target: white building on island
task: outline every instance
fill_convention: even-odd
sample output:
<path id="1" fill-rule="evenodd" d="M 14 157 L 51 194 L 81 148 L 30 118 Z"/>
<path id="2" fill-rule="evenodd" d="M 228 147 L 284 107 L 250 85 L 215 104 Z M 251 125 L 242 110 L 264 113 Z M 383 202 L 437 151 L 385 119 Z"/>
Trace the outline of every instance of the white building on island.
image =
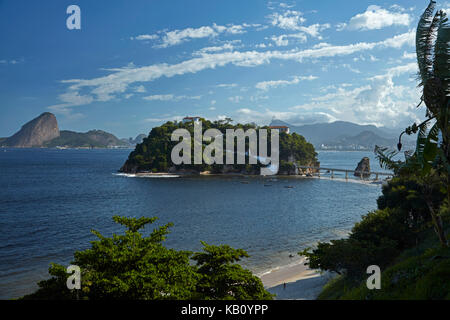
<path id="1" fill-rule="evenodd" d="M 286 126 L 269 126 L 269 129 L 274 130 L 279 130 L 277 131 L 289 134 L 290 132 L 290 128 Z"/>
<path id="2" fill-rule="evenodd" d="M 194 122 L 194 123 L 198 123 L 200 121 L 200 117 L 184 117 L 182 121 L 184 124 Z"/>

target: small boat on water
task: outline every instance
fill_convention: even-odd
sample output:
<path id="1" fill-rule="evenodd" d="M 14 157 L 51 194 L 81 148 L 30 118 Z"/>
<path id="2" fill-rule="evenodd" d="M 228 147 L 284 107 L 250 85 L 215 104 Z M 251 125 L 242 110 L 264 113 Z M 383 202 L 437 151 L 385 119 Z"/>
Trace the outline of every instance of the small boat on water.
<path id="1" fill-rule="evenodd" d="M 285 186 L 285 188 L 289 189 L 293 189 L 295 187 L 293 186 Z"/>

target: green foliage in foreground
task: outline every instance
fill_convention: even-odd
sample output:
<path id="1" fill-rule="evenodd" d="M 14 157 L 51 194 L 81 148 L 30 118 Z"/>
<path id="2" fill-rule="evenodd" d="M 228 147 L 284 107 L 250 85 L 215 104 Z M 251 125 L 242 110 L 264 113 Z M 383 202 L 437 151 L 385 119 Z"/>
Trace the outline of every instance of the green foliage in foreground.
<path id="1" fill-rule="evenodd" d="M 412 173 L 420 178 L 424 187 L 423 194 L 428 206 L 433 225 L 442 247 L 448 247 L 448 241 L 444 231 L 445 227 L 440 212 L 441 208 L 434 206 L 431 199 L 437 187 L 446 193 L 448 204 L 450 200 L 450 190 L 448 186 L 450 181 L 450 72 L 450 24 L 445 10 L 436 10 L 436 1 L 431 0 L 419 21 L 416 34 L 416 49 L 419 72 L 419 87 L 423 85 L 423 93 L 418 107 L 424 102 L 426 106 L 426 120 L 420 124 L 414 123 L 399 136 L 398 151 L 402 150 L 401 138 L 405 134 L 417 134 L 416 148 L 414 153 L 405 152 L 406 158 L 404 162 L 393 159 L 397 152 L 387 150 L 376 146 L 375 152 L 382 166 L 393 169 L 397 175 L 408 175 Z"/>
<path id="2" fill-rule="evenodd" d="M 355 226 L 349 238 L 320 244 L 316 250 L 302 252 L 309 257 L 311 267 L 338 272 L 340 276 L 328 285 L 321 294 L 320 299 L 450 299 L 450 251 L 446 232 L 450 218 L 449 210 L 450 198 L 450 96 L 449 58 L 450 54 L 450 24 L 445 12 L 441 10 L 435 13 L 436 1 L 431 0 L 420 20 L 417 28 L 416 47 L 421 84 L 424 88 L 421 103 L 425 101 L 427 120 L 418 125 L 414 124 L 401 134 L 397 150 L 402 150 L 401 138 L 403 134 L 417 134 L 417 145 L 414 153 L 405 153 L 406 161 L 393 160 L 397 152 L 376 147 L 375 152 L 382 166 L 394 170 L 397 177 L 383 189 L 383 195 L 378 201 L 378 210 L 364 217 L 361 223 Z M 368 277 L 363 273 L 369 265 L 379 265 L 383 271 L 381 277 L 381 290 L 368 290 L 365 281 Z M 423 239 L 423 234 L 429 233 L 433 228 L 438 240 L 430 244 L 430 235 Z M 432 127 L 428 131 L 428 125 L 433 123 Z"/>
<path id="3" fill-rule="evenodd" d="M 158 218 L 130 218 L 115 216 L 114 221 L 126 227 L 125 234 L 105 237 L 96 231 L 92 231 L 99 239 L 91 242 L 93 246 L 87 250 L 75 252 L 72 264 L 81 267 L 81 290 L 70 291 L 66 286 L 68 275 L 64 266 L 53 263 L 49 269 L 51 278 L 38 283 L 39 289 L 34 293 L 26 296 L 21 299 L 123 299 L 132 300 L 176 299 L 180 300 L 189 299 L 201 300 L 205 299 L 254 300 L 272 299 L 272 295 L 265 290 L 259 278 L 236 263 L 248 255 L 244 250 L 232 248 L 226 245 L 214 246 L 202 242 L 204 247 L 202 252 L 179 251 L 167 248 L 162 244 L 169 232 L 170 224 L 154 229 L 146 238 L 140 231 L 148 224 L 152 224 Z"/>
<path id="4" fill-rule="evenodd" d="M 407 250 L 397 258 L 395 263 L 383 271 L 381 275 L 381 290 L 368 290 L 366 285 L 365 280 L 355 281 L 344 275 L 339 276 L 328 283 L 322 291 L 318 299 L 325 300 L 333 300 L 337 299 L 346 300 L 441 300 L 450 300 L 450 249 L 441 247 L 432 232 L 427 232 L 428 235 L 422 244 L 412 249 Z"/>
<path id="5" fill-rule="evenodd" d="M 378 200 L 378 210 L 371 212 L 362 218 L 361 222 L 357 223 L 347 239 L 334 240 L 329 243 L 319 243 L 316 249 L 312 250 L 307 249 L 299 254 L 308 256 L 310 268 L 326 270 L 345 275 L 352 279 L 358 280 L 366 277 L 366 268 L 371 265 L 378 265 L 383 269 L 391 264 L 398 255 L 404 250 L 414 246 L 422 240 L 421 231 L 430 228 L 431 217 L 428 212 L 426 201 L 422 198 L 422 190 L 424 186 L 419 183 L 417 179 L 410 177 L 408 178 L 395 178 L 387 185 L 383 187 L 382 194 Z M 438 207 L 443 201 L 445 194 L 436 192 L 433 200 Z"/>
<path id="6" fill-rule="evenodd" d="M 428 209 L 428 203 L 423 196 L 423 189 L 429 187 L 421 185 L 421 178 L 411 177 L 396 177 L 383 188 L 383 193 L 378 200 L 378 209 L 364 216 L 360 222 L 356 224 L 348 238 L 318 244 L 317 248 L 305 250 L 299 254 L 307 256 L 311 268 L 335 272 L 340 275 L 324 288 L 319 299 L 450 299 L 450 249 L 440 246 L 434 235 L 432 219 Z M 432 200 L 433 206 L 441 208 L 439 214 L 446 225 L 450 222 L 450 215 L 445 191 L 435 190 Z M 369 265 L 377 265 L 381 268 L 382 290 L 368 290 L 366 285 L 367 275 L 366 270 Z"/>
<path id="7" fill-rule="evenodd" d="M 421 180 L 413 177 L 396 177 L 383 188 L 383 195 L 377 200 L 379 209 L 364 216 L 361 221 L 355 225 L 348 239 L 334 240 L 328 243 L 321 243 L 313 250 L 305 250 L 299 254 L 308 256 L 310 268 L 335 272 L 340 275 L 324 288 L 318 299 L 450 299 L 450 249 L 440 245 L 434 234 L 432 219 L 422 192 L 425 187 L 421 184 Z M 368 290 L 366 285 L 367 275 L 366 270 L 369 265 L 377 265 L 381 268 L 382 290 Z M 439 214 L 446 225 L 450 222 L 450 213 L 445 192 L 436 190 L 432 198 L 433 206 L 441 208 Z"/>

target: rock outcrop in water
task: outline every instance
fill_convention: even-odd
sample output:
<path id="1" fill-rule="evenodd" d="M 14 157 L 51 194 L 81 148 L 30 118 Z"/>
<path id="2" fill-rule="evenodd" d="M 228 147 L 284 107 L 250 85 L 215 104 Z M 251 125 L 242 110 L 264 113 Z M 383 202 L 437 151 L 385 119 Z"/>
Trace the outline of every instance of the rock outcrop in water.
<path id="1" fill-rule="evenodd" d="M 10 147 L 24 148 L 33 147 L 41 147 L 47 142 L 59 137 L 60 133 L 55 115 L 47 112 L 42 114 L 38 117 L 25 124 L 18 132 L 9 138 L 5 139 L 1 144 Z"/>
<path id="2" fill-rule="evenodd" d="M 355 170 L 354 176 L 359 177 L 367 178 L 370 177 L 370 160 L 368 157 L 364 157 L 358 164 L 357 168 Z"/>

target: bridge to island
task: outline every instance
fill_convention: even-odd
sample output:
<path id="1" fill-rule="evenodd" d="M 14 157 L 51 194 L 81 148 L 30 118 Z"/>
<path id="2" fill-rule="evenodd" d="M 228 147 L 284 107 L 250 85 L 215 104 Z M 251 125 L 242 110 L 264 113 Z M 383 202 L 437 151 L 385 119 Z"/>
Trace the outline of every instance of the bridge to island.
<path id="1" fill-rule="evenodd" d="M 345 169 L 333 168 L 320 167 L 306 166 L 298 166 L 299 169 L 308 169 L 316 173 L 320 178 L 321 174 L 321 171 L 325 171 L 326 173 L 330 173 L 331 180 L 332 178 L 333 180 L 336 171 L 337 172 L 341 172 L 345 173 L 345 179 L 348 180 L 348 174 L 350 173 L 357 177 L 359 176 L 362 179 L 370 179 L 371 176 L 375 176 L 374 181 L 378 181 L 380 177 L 380 176 L 393 177 L 394 174 L 389 172 L 383 172 L 365 171 L 361 171 Z"/>

